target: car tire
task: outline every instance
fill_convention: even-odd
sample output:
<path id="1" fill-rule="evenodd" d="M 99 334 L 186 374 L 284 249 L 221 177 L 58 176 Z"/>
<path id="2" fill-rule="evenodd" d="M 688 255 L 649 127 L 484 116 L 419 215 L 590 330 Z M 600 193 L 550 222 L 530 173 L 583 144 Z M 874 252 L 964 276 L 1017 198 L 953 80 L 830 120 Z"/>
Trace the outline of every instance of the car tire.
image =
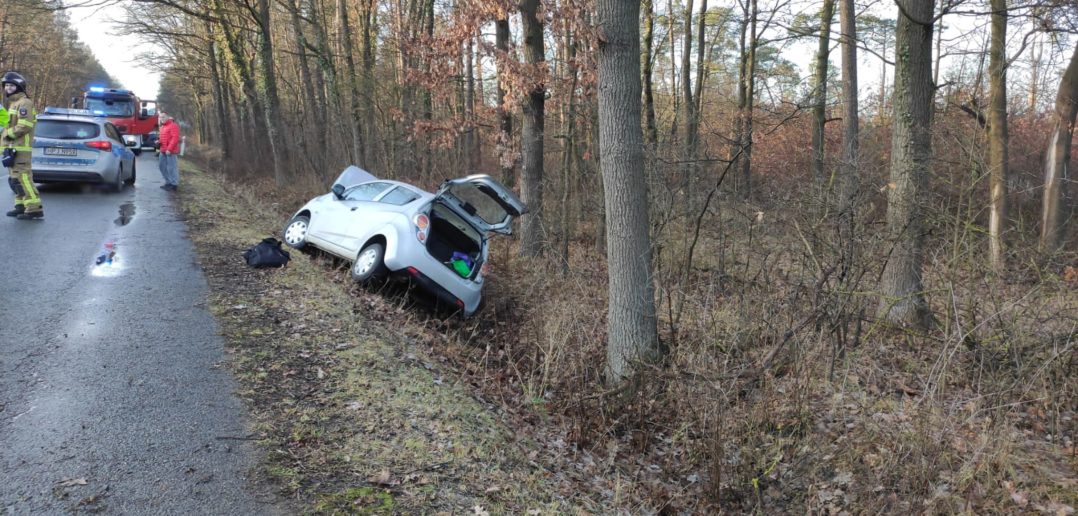
<path id="1" fill-rule="evenodd" d="M 118 193 L 123 191 L 125 183 L 123 179 L 123 168 L 122 163 L 117 172 L 115 181 L 111 184 L 111 188 L 113 191 Z"/>
<path id="2" fill-rule="evenodd" d="M 131 171 L 130 177 L 123 182 L 127 185 L 134 185 L 136 181 L 137 165 L 135 161 L 133 161 Z"/>
<path id="3" fill-rule="evenodd" d="M 304 215 L 297 215 L 290 220 L 284 229 L 282 237 L 285 243 L 289 246 L 296 249 L 302 249 L 306 244 L 306 240 L 310 219 Z"/>
<path id="4" fill-rule="evenodd" d="M 376 242 L 369 244 L 360 250 L 350 269 L 350 274 L 353 280 L 360 283 L 367 283 L 381 278 L 386 274 L 387 270 L 384 264 L 384 260 L 385 248 L 383 244 Z"/>

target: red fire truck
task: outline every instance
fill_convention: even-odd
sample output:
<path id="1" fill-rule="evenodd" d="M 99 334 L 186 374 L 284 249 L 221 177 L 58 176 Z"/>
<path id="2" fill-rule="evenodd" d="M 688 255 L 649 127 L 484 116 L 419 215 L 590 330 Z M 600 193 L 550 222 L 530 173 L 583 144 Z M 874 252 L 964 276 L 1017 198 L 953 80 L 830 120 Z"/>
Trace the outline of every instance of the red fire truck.
<path id="1" fill-rule="evenodd" d="M 99 87 L 94 86 L 84 92 L 82 97 L 73 102 L 73 107 L 80 107 L 99 115 L 105 115 L 111 123 L 121 131 L 126 142 L 137 156 L 143 147 L 152 149 L 153 143 L 149 135 L 157 131 L 158 125 L 156 102 L 152 100 L 140 100 L 131 90 Z"/>

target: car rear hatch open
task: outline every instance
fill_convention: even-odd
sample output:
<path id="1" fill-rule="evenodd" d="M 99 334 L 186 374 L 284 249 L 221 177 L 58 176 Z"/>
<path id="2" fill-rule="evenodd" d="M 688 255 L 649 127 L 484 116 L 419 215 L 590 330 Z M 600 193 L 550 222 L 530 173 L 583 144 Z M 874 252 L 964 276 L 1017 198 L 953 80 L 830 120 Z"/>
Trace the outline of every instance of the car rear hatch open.
<path id="1" fill-rule="evenodd" d="M 514 193 L 489 175 L 479 174 L 447 181 L 441 185 L 436 194 L 441 200 L 467 219 L 480 231 L 511 234 L 511 223 L 514 217 L 527 213 L 527 208 Z"/>

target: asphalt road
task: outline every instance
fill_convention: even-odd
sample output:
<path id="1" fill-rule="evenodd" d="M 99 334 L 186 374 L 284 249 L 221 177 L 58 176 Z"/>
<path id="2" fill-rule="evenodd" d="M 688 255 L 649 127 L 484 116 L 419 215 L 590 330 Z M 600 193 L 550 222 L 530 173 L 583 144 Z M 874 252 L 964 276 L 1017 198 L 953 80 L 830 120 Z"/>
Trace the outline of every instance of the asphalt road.
<path id="1" fill-rule="evenodd" d="M 136 185 L 116 194 L 101 188 L 43 185 L 44 220 L 22 221 L 0 216 L 0 435 L 0 514 L 65 514 L 75 512 L 101 512 L 109 514 L 279 514 L 272 496 L 247 479 L 258 458 L 248 436 L 244 407 L 234 394 L 237 387 L 224 365 L 223 341 L 206 306 L 207 285 L 168 192 L 164 191 L 153 154 L 138 159 Z M 6 185 L 1 185 L 0 208 L 11 209 L 13 196 Z M 111 262 L 96 263 L 107 254 L 109 243 L 115 252 Z"/>

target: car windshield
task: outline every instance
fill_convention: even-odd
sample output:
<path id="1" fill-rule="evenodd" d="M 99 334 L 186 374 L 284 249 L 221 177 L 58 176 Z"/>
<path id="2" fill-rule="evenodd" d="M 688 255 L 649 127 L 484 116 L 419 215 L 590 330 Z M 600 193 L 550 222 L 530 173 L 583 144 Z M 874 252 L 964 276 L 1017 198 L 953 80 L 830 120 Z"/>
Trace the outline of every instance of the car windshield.
<path id="1" fill-rule="evenodd" d="M 471 182 L 454 184 L 449 189 L 449 193 L 462 202 L 464 209 L 471 214 L 479 217 L 489 225 L 496 225 L 504 222 L 509 215 L 505 209 L 489 194 L 485 193 Z"/>
<path id="2" fill-rule="evenodd" d="M 100 134 L 100 126 L 92 123 L 75 121 L 42 119 L 38 121 L 35 127 L 34 136 L 40 138 L 46 138 L 64 140 L 77 140 L 97 138 Z"/>
<path id="3" fill-rule="evenodd" d="M 134 108 L 133 103 L 129 100 L 114 100 L 87 98 L 85 102 L 85 108 L 95 113 L 103 114 L 107 116 L 114 116 L 126 117 L 134 115 Z"/>

